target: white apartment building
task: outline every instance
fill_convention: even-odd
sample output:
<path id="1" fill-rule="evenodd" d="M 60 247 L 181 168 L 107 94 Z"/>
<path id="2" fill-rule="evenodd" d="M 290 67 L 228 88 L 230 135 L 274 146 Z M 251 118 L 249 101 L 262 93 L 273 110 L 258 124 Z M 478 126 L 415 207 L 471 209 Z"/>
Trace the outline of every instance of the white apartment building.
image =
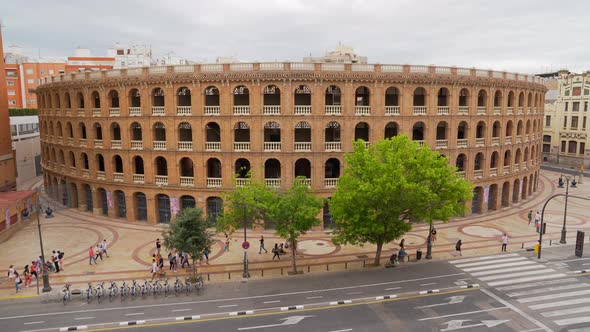
<path id="1" fill-rule="evenodd" d="M 41 165 L 41 152 L 39 126 L 39 120 L 38 116 L 11 116 L 10 120 L 12 139 L 12 147 L 16 150 L 17 170 L 17 185 L 37 176 L 41 175 L 42 170 Z"/>
<path id="2" fill-rule="evenodd" d="M 590 71 L 580 74 L 572 73 L 566 70 L 561 70 L 558 74 L 557 78 L 549 83 L 546 98 L 543 138 L 543 159 L 548 162 L 564 166 L 578 168 L 582 165 L 586 168 L 590 168 L 590 150 L 585 147 L 589 145 L 589 123 L 590 113 L 589 109 L 590 97 Z"/>
<path id="3" fill-rule="evenodd" d="M 137 67 L 150 66 L 152 59 L 152 53 L 151 48 L 145 45 L 135 45 L 129 46 L 116 43 L 113 48 L 107 49 L 107 57 L 115 57 L 114 69 L 129 68 Z"/>
<path id="4" fill-rule="evenodd" d="M 339 44 L 336 49 L 332 51 L 326 52 L 325 56 L 319 57 L 304 57 L 302 62 L 323 63 L 350 63 L 367 64 L 367 57 L 357 55 L 352 47 L 347 45 Z"/>

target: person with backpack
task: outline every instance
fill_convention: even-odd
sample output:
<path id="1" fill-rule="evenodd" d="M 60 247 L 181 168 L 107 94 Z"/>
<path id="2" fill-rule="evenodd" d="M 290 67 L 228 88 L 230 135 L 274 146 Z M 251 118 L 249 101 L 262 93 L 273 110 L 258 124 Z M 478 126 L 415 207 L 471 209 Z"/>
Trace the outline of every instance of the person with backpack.
<path id="1" fill-rule="evenodd" d="M 20 283 L 21 285 L 22 281 L 18 273 L 19 272 L 15 272 L 15 285 L 16 293 L 18 293 L 18 292 L 21 288 Z"/>
<path id="2" fill-rule="evenodd" d="M 273 261 L 275 257 L 279 259 L 277 260 L 280 260 L 280 252 L 278 246 L 277 242 L 276 244 L 275 242 L 273 249 L 272 248 L 272 253 L 274 254 L 272 258 Z"/>

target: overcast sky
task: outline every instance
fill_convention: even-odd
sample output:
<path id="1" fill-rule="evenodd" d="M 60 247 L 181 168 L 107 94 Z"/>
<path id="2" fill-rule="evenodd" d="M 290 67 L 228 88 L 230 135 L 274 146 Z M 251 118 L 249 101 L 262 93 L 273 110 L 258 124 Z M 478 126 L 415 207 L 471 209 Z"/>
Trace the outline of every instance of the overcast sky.
<path id="1" fill-rule="evenodd" d="M 531 73 L 567 68 L 573 71 L 589 70 L 590 49 L 590 1 L 562 0 L 439 0 L 278 0 L 242 1 L 220 0 L 207 1 L 195 0 L 110 0 L 90 1 L 2 0 L 0 12 L 5 47 L 14 44 L 21 46 L 26 55 L 69 56 L 78 46 L 92 49 L 92 55 L 103 55 L 114 42 L 151 45 L 155 56 L 161 56 L 169 52 L 191 60 L 213 62 L 217 56 L 234 56 L 243 61 L 299 61 L 310 54 L 319 56 L 332 49 L 340 42 L 354 47 L 357 54 L 367 56 L 370 63 L 454 65 Z"/>

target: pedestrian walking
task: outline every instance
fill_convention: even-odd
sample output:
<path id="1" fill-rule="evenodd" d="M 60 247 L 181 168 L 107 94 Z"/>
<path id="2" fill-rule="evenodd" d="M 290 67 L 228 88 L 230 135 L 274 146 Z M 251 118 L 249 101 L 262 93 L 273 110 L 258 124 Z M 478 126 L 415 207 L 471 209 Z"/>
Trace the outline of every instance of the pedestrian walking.
<path id="1" fill-rule="evenodd" d="M 541 215 L 540 215 L 539 211 L 536 211 L 535 218 L 534 217 L 535 225 L 536 229 L 537 227 L 537 231 L 538 233 L 539 224 L 541 219 Z"/>
<path id="2" fill-rule="evenodd" d="M 38 277 L 36 262 L 34 261 L 31 262 L 30 271 L 31 275 L 34 275 L 37 281 Z"/>
<path id="3" fill-rule="evenodd" d="M 25 281 L 24 283 L 24 287 L 27 288 L 28 288 L 31 283 L 32 279 L 32 277 L 29 269 L 29 265 L 25 265 L 23 273 Z"/>
<path id="4" fill-rule="evenodd" d="M 188 258 L 188 254 L 183 252 L 180 256 L 181 258 L 181 267 L 184 268 L 185 266 L 190 267 L 189 259 Z"/>
<path id="5" fill-rule="evenodd" d="M 400 248 L 403 249 L 404 247 L 405 241 L 404 237 L 399 244 Z"/>
<path id="6" fill-rule="evenodd" d="M 431 239 L 433 243 L 436 241 L 437 237 L 437 231 L 433 226 L 431 233 Z"/>
<path id="7" fill-rule="evenodd" d="M 65 271 L 64 268 L 64 253 L 60 251 L 57 251 L 59 264 L 60 266 L 61 271 Z"/>
<path id="8" fill-rule="evenodd" d="M 59 260 L 58 255 L 56 251 L 53 251 L 52 254 L 52 261 L 55 267 L 56 274 L 60 272 Z"/>
<path id="9" fill-rule="evenodd" d="M 105 239 L 103 239 L 101 246 L 102 246 L 102 250 L 105 255 L 108 258 L 109 257 L 107 247 L 107 240 Z"/>
<path id="10" fill-rule="evenodd" d="M 456 244 L 455 249 L 456 247 L 456 253 L 460 254 L 458 255 L 461 256 L 462 256 L 461 249 L 462 243 L 463 242 L 459 239 Z"/>
<path id="11" fill-rule="evenodd" d="M 274 254 L 272 258 L 273 261 L 275 257 L 279 259 L 277 260 L 280 260 L 280 253 L 279 248 L 277 243 L 275 243 L 273 249 L 272 248 L 272 253 Z"/>
<path id="12" fill-rule="evenodd" d="M 206 249 L 205 247 L 204 254 L 206 260 L 206 264 L 210 264 L 208 263 L 209 257 L 210 249 L 208 246 Z"/>
<path id="13" fill-rule="evenodd" d="M 18 272 L 15 272 L 15 288 L 17 293 L 21 288 L 20 284 L 22 283 L 22 280 L 19 275 Z"/>
<path id="14" fill-rule="evenodd" d="M 502 245 L 501 250 L 502 252 L 506 252 L 508 241 L 508 237 L 506 233 L 504 233 L 501 239 Z"/>
<path id="15" fill-rule="evenodd" d="M 161 248 L 161 243 L 159 238 L 158 237 L 155 244 L 156 248 L 156 254 L 160 254 Z"/>
<path id="16" fill-rule="evenodd" d="M 266 254 L 267 252 L 266 248 L 265 250 L 264 242 L 264 238 L 261 234 L 261 237 L 259 241 L 260 243 L 259 254 L 261 254 L 262 250 L 264 250 Z"/>
<path id="17" fill-rule="evenodd" d="M 528 213 L 527 218 L 528 216 L 528 224 L 530 227 L 530 225 L 532 221 L 532 211 L 531 209 Z"/>
<path id="18" fill-rule="evenodd" d="M 169 253 L 168 256 L 169 266 L 169 270 L 173 270 L 175 268 L 174 264 L 175 256 L 172 255 L 172 253 Z"/>
<path id="19" fill-rule="evenodd" d="M 155 259 L 152 259 L 152 265 L 151 269 L 152 277 L 151 279 L 153 280 L 156 276 L 158 271 L 158 266 Z"/>
<path id="20" fill-rule="evenodd" d="M 103 258 L 103 253 L 101 247 L 100 249 L 100 245 L 97 244 L 96 247 L 95 252 L 96 258 L 100 258 L 102 262 Z"/>
<path id="21" fill-rule="evenodd" d="M 229 238 L 226 234 L 226 238 L 224 250 L 227 252 L 229 252 L 230 242 Z"/>
<path id="22" fill-rule="evenodd" d="M 8 273 L 7 273 L 9 281 L 13 280 L 14 278 L 15 280 L 15 274 L 16 272 L 13 266 L 14 265 L 10 265 L 8 271 Z"/>
<path id="23" fill-rule="evenodd" d="M 93 261 L 96 266 L 97 262 L 95 254 L 93 247 L 94 246 L 90 246 L 89 249 L 88 253 L 89 257 L 89 265 L 93 265 L 92 264 Z"/>

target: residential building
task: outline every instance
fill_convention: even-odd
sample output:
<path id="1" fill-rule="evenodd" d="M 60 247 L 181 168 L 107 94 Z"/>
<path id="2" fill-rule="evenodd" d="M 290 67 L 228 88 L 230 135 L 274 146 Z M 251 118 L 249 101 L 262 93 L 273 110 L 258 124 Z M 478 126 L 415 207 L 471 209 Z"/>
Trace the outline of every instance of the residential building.
<path id="1" fill-rule="evenodd" d="M 137 67 L 150 66 L 152 59 L 152 53 L 151 49 L 147 46 L 143 45 L 134 45 L 130 46 L 122 45 L 117 43 L 107 51 L 107 56 L 115 58 L 114 69 L 129 68 Z"/>
<path id="2" fill-rule="evenodd" d="M 367 64 L 367 57 L 357 55 L 352 47 L 347 45 L 339 44 L 334 51 L 326 52 L 325 56 L 319 57 L 304 57 L 302 62 L 323 63 L 350 63 Z"/>
<path id="3" fill-rule="evenodd" d="M 85 48 L 77 48 L 74 55 L 67 58 L 65 73 L 74 73 L 86 71 L 93 71 L 113 69 L 115 65 L 115 57 L 113 56 L 102 57 L 96 56 L 92 56 L 90 50 Z"/>
<path id="4" fill-rule="evenodd" d="M 16 189 L 16 171 L 15 152 L 12 147 L 11 140 L 11 134 L 9 118 L 8 101 L 6 89 L 3 88 L 7 86 L 7 81 L 4 74 L 6 73 L 3 49 L 1 25 L 0 27 L 0 191 L 10 191 Z"/>
<path id="5" fill-rule="evenodd" d="M 21 183 L 33 178 L 42 174 L 39 125 L 39 120 L 38 116 L 11 116 L 10 120 L 12 140 L 12 144 L 13 148 L 16 152 L 17 178 L 17 183 Z"/>

